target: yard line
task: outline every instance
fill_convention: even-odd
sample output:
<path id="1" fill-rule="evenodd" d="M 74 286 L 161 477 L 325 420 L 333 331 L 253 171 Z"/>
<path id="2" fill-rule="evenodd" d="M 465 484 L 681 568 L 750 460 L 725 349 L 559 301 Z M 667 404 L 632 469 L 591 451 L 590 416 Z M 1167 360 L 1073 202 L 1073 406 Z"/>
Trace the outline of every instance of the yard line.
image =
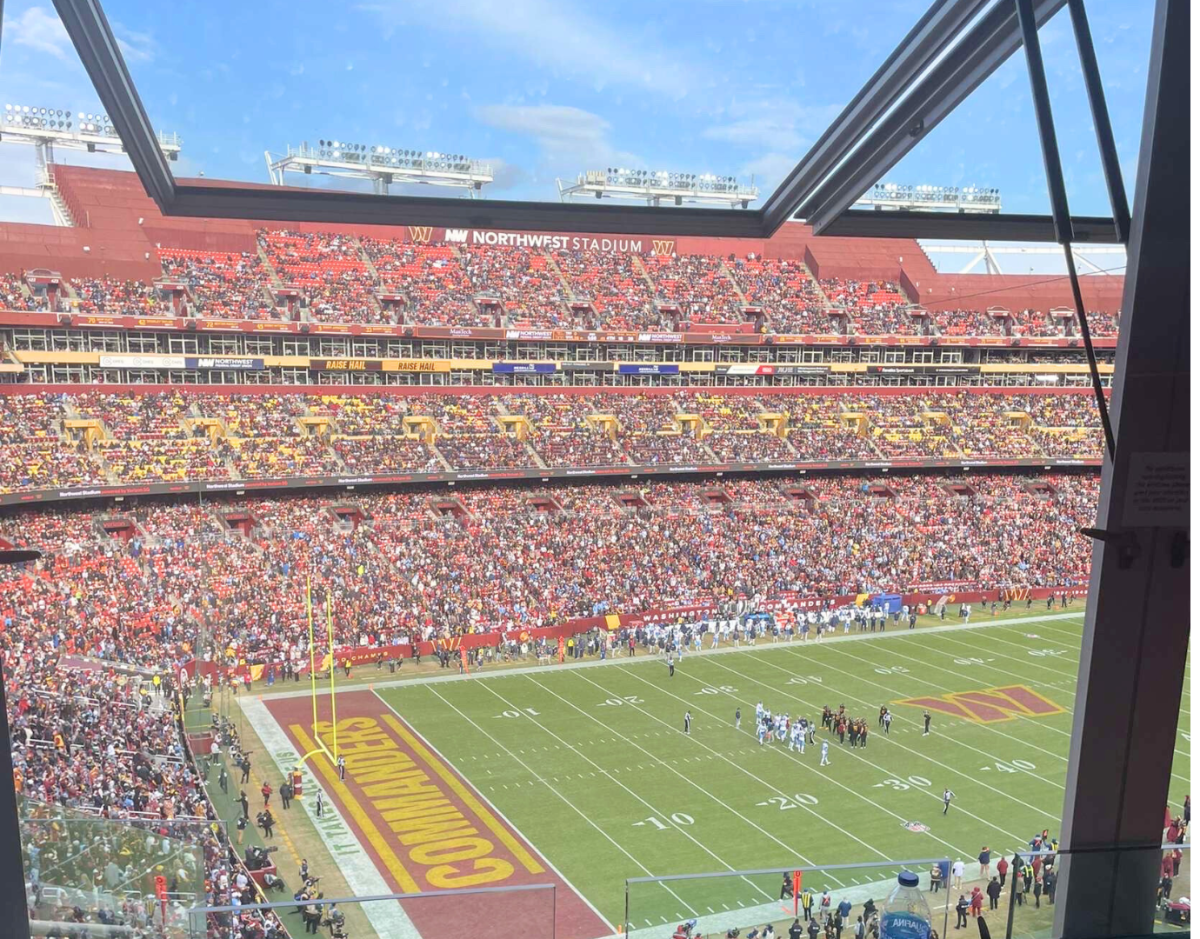
<path id="1" fill-rule="evenodd" d="M 684 830 L 672 820 L 669 813 L 664 813 L 623 783 L 615 779 L 613 775 L 586 755 L 579 748 L 569 744 L 532 715 L 528 715 L 530 721 L 545 733 L 558 740 L 591 765 L 600 773 L 607 776 L 620 787 L 652 811 L 653 814 L 671 822 L 672 827 L 720 864 L 732 871 L 734 867 L 726 862 L 702 842 Z M 511 709 L 516 706 L 493 689 L 490 683 L 481 683 L 481 686 L 505 703 L 506 707 Z M 756 887 L 761 892 L 770 898 L 769 894 Z M 685 904 L 692 913 L 690 905 Z"/>
<path id="2" fill-rule="evenodd" d="M 954 769 L 932 758 L 920 753 L 894 741 L 890 741 L 896 746 L 906 751 L 922 757 L 931 762 L 960 776 L 998 793 L 1021 805 L 1049 818 L 1056 821 L 1061 821 L 1057 817 L 1035 806 L 1030 805 L 1015 797 L 1003 792 L 1002 790 L 997 790 L 962 771 Z M 963 809 L 963 813 L 968 815 L 983 824 L 1010 837 L 1020 837 L 1002 828 L 996 824 Z M 766 683 L 753 678 L 750 676 L 724 665 L 713 662 L 722 668 L 740 677 L 773 690 L 778 691 L 774 687 Z M 860 754 L 856 753 L 853 750 L 843 751 L 853 756 L 857 759 L 886 773 L 891 772 L 869 758 L 864 757 Z M 940 803 L 941 799 L 937 794 L 920 787 L 913 787 L 914 791 L 918 791 L 934 799 Z M 816 705 L 788 692 L 780 692 L 786 696 L 816 708 Z M 796 762 L 811 769 L 808 764 L 801 761 L 788 751 L 780 750 L 785 756 L 789 756 Z M 882 810 L 899 818 L 899 816 L 877 803 L 873 803 Z M 826 776 L 819 774 L 823 779 L 827 779 L 843 788 L 849 788 Z M 851 792 L 868 802 L 873 801 L 851 789 Z M 685 676 L 699 682 L 702 680 L 681 670 Z M 954 847 L 941 839 L 934 836 L 936 840 L 941 841 L 949 846 Z M 970 856 L 970 852 L 962 852 Z M 697 710 L 704 711 L 697 706 Z M 956 847 L 956 851 L 963 851 Z M 877 739 L 882 735 L 877 735 Z M 644 681 L 645 679 L 638 679 Z M 900 819 L 904 821 L 907 819 Z"/>
<path id="3" fill-rule="evenodd" d="M 697 790 L 785 849 L 806 864 L 815 865 L 814 862 L 800 854 L 794 848 L 761 827 L 715 795 L 702 787 L 687 775 L 667 766 L 669 770 Z M 606 726 L 610 733 L 616 733 L 619 738 L 623 736 L 591 713 L 579 707 L 569 700 L 530 676 L 526 676 L 530 682 L 558 699 L 594 722 Z M 657 763 L 666 766 L 666 762 L 641 746 L 625 738 L 627 743 L 644 753 Z M 607 695 L 608 691 L 585 677 L 583 678 Z M 640 711 L 637 705 L 631 703 L 629 706 Z"/>
<path id="4" fill-rule="evenodd" d="M 1067 758 L 1062 756 L 1061 755 L 1029 743 L 1021 738 L 1015 737 L 981 723 L 979 726 L 987 730 L 991 731 L 1009 739 L 1016 741 L 1024 747 L 1034 749 L 1047 754 L 1063 762 L 1067 762 Z M 891 693 L 898 694 L 902 694 L 902 692 L 888 686 L 883 685 L 874 679 L 869 679 L 879 687 L 883 688 Z M 847 694 L 846 697 L 869 706 L 873 709 L 876 705 L 859 697 Z M 838 650 L 856 660 L 872 665 L 874 664 L 869 661 L 853 655 L 842 650 Z M 810 704 L 815 707 L 819 706 L 788 692 L 783 692 L 783 693 L 800 701 Z M 986 751 L 982 751 L 970 746 L 970 750 L 971 749 L 981 753 L 991 759 L 996 759 L 995 755 L 991 754 Z M 851 679 L 861 681 L 866 681 L 869 680 L 852 673 L 847 673 Z M 767 662 L 769 666 L 780 670 L 790 675 L 791 672 L 778 666 L 773 663 Z M 893 740 L 890 742 L 892 742 L 906 750 L 910 749 Z M 1064 787 L 1047 779 L 1046 781 L 1054 785 L 1058 785 L 1059 789 Z M 1006 793 L 1004 793 L 1005 797 L 1018 801 L 1014 797 Z M 922 754 L 923 758 L 928 759 L 935 763 L 938 762 L 930 757 L 927 757 Z M 961 743 L 961 742 L 952 737 L 945 737 L 945 739 L 953 740 L 956 742 Z M 1044 777 L 1032 774 L 1034 778 L 1043 779 Z M 758 682 L 767 687 L 774 687 L 762 682 Z M 988 788 L 993 788 L 984 783 L 980 782 L 980 784 L 985 786 Z M 935 684 L 934 687 L 942 688 L 945 691 L 944 686 L 939 686 Z M 892 739 L 884 734 L 883 739 Z M 735 674 L 744 675 L 744 673 L 738 672 L 735 671 Z M 978 782 L 980 781 L 972 777 L 967 777 L 974 779 L 972 780 Z M 920 751 L 910 751 L 911 752 L 917 753 Z M 967 775 L 960 772 L 959 775 Z M 718 665 L 721 663 L 713 663 Z M 969 746 L 965 744 L 961 744 L 965 746 Z M 914 659 L 913 659 L 913 661 L 919 661 Z M 934 684 L 931 681 L 930 684 Z M 994 790 L 999 792 L 1000 790 Z"/>
<path id="5" fill-rule="evenodd" d="M 883 812 L 903 822 L 908 820 L 906 817 L 894 812 L 850 787 L 827 775 L 820 773 L 818 769 L 803 761 L 792 752 L 772 746 L 770 749 L 774 752 L 779 753 L 793 762 L 803 767 L 810 772 L 814 773 L 822 780 L 836 786 L 849 792 L 857 798 L 873 806 Z M 703 708 L 695 704 L 689 705 L 699 712 L 708 716 L 721 724 L 726 724 L 733 727 L 732 722 L 722 718 Z M 885 853 L 874 848 L 862 841 L 851 833 L 844 830 L 825 819 L 831 825 L 872 850 L 886 859 L 888 859 Z M 970 813 L 964 811 L 964 813 L 986 825 L 1002 833 L 1011 837 L 1018 837 L 993 824 Z M 959 853 L 971 854 L 969 852 L 956 846 L 935 835 L 931 832 L 926 832 L 929 836 L 947 847 L 952 848 Z M 654 687 L 663 693 L 680 701 L 686 704 L 687 700 L 659 687 L 639 676 L 635 676 L 639 680 Z M 755 776 L 743 767 L 737 764 L 727 760 L 744 772 L 756 779 L 766 784 L 765 781 Z M 805 808 L 812 814 L 819 814 L 814 812 L 802 803 L 797 802 L 797 804 Z M 680 671 L 684 676 L 700 681 L 692 676 Z M 778 795 L 787 795 L 780 790 L 775 789 Z M 740 675 L 742 674 L 735 671 L 734 673 Z M 861 757 L 856 758 L 863 759 Z"/>
<path id="6" fill-rule="evenodd" d="M 1080 633 L 1069 632 L 1046 625 L 1042 629 L 1079 641 L 1081 637 Z M 1072 646 L 1067 650 L 1074 655 L 1074 660 L 1077 664 L 1080 659 L 1080 653 Z M 1191 697 L 1186 681 L 1181 690 L 1182 695 Z M 1179 711 L 1190 716 L 1190 710 L 1181 706 Z M 1073 677 L 1070 681 L 1077 682 Z"/>
<path id="7" fill-rule="evenodd" d="M 923 666 L 952 674 L 959 678 L 965 678 L 969 680 L 969 676 L 954 670 L 935 665 L 921 659 L 891 650 L 891 655 Z M 1071 737 L 1070 733 L 1016 713 L 1015 717 L 1019 720 L 1027 722 L 1034 726 L 1041 727 L 1065 737 Z M 945 692 L 953 692 L 954 689 L 941 685 L 922 676 L 909 672 L 909 677 Z M 877 663 L 844 650 L 835 650 L 840 654 L 845 655 L 859 662 L 875 667 Z M 1057 757 L 1065 762 L 1066 758 L 1021 739 L 1023 745 Z M 985 724 L 978 724 L 984 729 L 1015 740 L 1021 740 Z M 877 682 L 881 688 L 887 688 L 890 692 L 907 697 L 912 695 Z M 901 673 L 895 673 L 901 677 L 905 676 Z"/>
<path id="8" fill-rule="evenodd" d="M 1012 740 L 1024 747 L 1038 750 L 1066 763 L 1068 759 L 1052 751 L 1046 750 L 1028 742 L 1021 738 L 1013 736 L 986 725 L 980 725 L 1002 736 Z M 989 752 L 975 747 L 953 736 L 945 736 L 944 739 L 978 753 L 991 760 L 995 760 L 996 756 Z M 1064 786 L 1045 777 L 1017 767 L 1019 771 L 1027 773 L 1037 779 L 1045 781 L 1063 790 Z M 904 694 L 896 689 L 884 685 L 873 677 L 870 682 L 895 694 Z M 848 697 L 874 709 L 877 705 L 864 699 L 847 694 Z M 865 681 L 868 680 L 854 673 L 844 673 L 854 680 Z M 873 664 L 857 656 L 851 656 L 855 659 Z M 772 663 L 765 663 L 772 667 L 780 668 Z M 943 686 L 933 685 L 944 690 Z M 886 735 L 882 735 L 884 739 L 888 739 Z"/>
<path id="9" fill-rule="evenodd" d="M 955 675 L 960 678 L 969 678 L 969 676 L 951 669 L 929 663 L 924 660 L 892 651 L 891 655 Z M 1014 717 L 1019 720 L 1037 727 L 1041 727 L 1063 736 L 1070 738 L 1073 734 L 1069 731 L 1065 731 L 1015 712 Z M 922 681 L 944 691 L 951 691 L 953 690 L 923 678 L 919 678 L 911 672 L 907 674 L 915 680 Z M 875 665 L 868 660 L 843 649 L 835 650 L 865 664 Z M 1011 736 L 985 724 L 978 724 L 983 728 L 1006 737 Z M 1190 753 L 1175 747 L 1174 752 L 1182 756 L 1190 758 Z M 1024 746 L 1044 752 L 1050 752 L 1024 741 Z M 1172 772 L 1172 777 L 1185 781 L 1189 781 L 1187 777 Z M 896 689 L 888 689 L 898 694 L 904 694 Z M 1065 762 L 1067 758 L 1057 757 Z M 902 674 L 895 673 L 900 677 L 906 677 Z M 885 687 L 881 683 L 880 687 Z"/>
<path id="10" fill-rule="evenodd" d="M 550 784 L 511 750 L 497 740 L 491 740 L 496 744 L 546 788 L 581 817 L 649 877 L 655 877 L 654 873 L 606 832 L 555 787 Z M 487 733 L 468 716 L 448 700 L 432 686 L 427 686 L 428 690 L 464 720 L 470 726 L 491 739 L 491 735 Z M 694 913 L 690 905 L 675 893 L 666 883 L 658 883 L 687 909 Z M 602 917 L 607 924 L 607 919 Z"/>
<path id="11" fill-rule="evenodd" d="M 995 650 L 995 655 L 1031 667 L 1049 671 L 1059 680 L 1070 679 L 1070 675 L 1053 666 L 1044 664 L 1032 655 L 1023 658 Z M 975 656 L 979 655 L 978 648 L 949 636 L 940 641 L 967 649 Z M 1053 656 L 1054 661 L 1066 661 L 1078 667 L 1078 653 L 1072 658 L 1073 650 L 1067 648 L 1063 656 Z M 993 642 L 1011 645 L 1026 652 L 1030 651 L 1019 643 L 996 636 L 989 636 Z M 935 646 L 923 647 L 944 655 L 955 655 Z M 1011 675 L 1016 674 L 999 667 L 985 664 L 985 667 Z M 1023 683 L 1029 681 L 1029 677 L 1023 673 L 1018 676 Z"/>

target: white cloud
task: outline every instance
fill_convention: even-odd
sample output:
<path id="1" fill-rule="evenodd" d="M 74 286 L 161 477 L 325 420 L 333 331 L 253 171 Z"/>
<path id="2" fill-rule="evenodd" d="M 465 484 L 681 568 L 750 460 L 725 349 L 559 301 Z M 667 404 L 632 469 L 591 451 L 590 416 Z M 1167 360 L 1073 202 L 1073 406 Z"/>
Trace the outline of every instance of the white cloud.
<path id="1" fill-rule="evenodd" d="M 838 105 L 801 105 L 791 101 L 776 99 L 734 104 L 723 115 L 729 118 L 725 123 L 711 125 L 702 131 L 703 138 L 729 143 L 741 147 L 785 151 L 793 155 L 793 163 L 799 160 L 802 149 L 824 130 L 840 111 Z"/>
<path id="2" fill-rule="evenodd" d="M 571 174 L 584 166 L 611 165 L 615 163 L 638 165 L 641 161 L 635 155 L 618 150 L 610 140 L 611 125 L 599 115 L 574 107 L 555 105 L 490 105 L 475 109 L 476 118 L 491 127 L 533 138 L 549 164 Z"/>
<path id="3" fill-rule="evenodd" d="M 563 0 L 525 0 L 516 4 L 484 0 L 383 0 L 356 6 L 357 10 L 380 16 L 391 25 L 402 25 L 418 19 L 426 27 L 477 33 L 481 44 L 501 46 L 505 52 L 553 72 L 554 77 L 567 77 L 588 82 L 597 91 L 612 85 L 641 87 L 676 100 L 709 81 L 702 71 L 674 56 L 669 45 L 639 41 L 636 29 L 618 29 Z"/>
<path id="4" fill-rule="evenodd" d="M 157 53 L 157 44 L 150 34 L 131 30 L 118 23 L 114 23 L 113 28 L 123 57 L 127 64 L 146 63 L 153 61 Z"/>
<path id="5" fill-rule="evenodd" d="M 64 62 L 77 61 L 69 36 L 56 13 L 47 7 L 34 6 L 27 9 L 17 17 L 4 19 L 3 36 L 5 42 L 50 55 Z"/>

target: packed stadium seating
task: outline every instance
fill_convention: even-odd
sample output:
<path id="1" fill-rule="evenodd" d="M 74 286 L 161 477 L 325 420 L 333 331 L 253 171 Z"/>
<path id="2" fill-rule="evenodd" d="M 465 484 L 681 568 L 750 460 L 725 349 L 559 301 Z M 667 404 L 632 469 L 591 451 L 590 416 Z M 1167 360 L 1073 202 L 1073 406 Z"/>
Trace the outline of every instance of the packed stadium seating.
<path id="1" fill-rule="evenodd" d="M 1076 529 L 1094 514 L 1098 482 L 1094 476 L 1055 477 L 1045 481 L 1050 496 L 1034 494 L 1020 477 L 983 475 L 969 480 L 974 495 L 959 498 L 927 478 L 811 478 L 721 481 L 731 512 L 705 512 L 711 482 L 657 484 L 644 492 L 641 508 L 627 509 L 613 486 L 544 489 L 465 489 L 453 495 L 460 512 L 434 517 L 438 496 L 416 492 L 356 495 L 354 502 L 371 522 L 351 532 L 338 528 L 326 508 L 346 497 L 314 495 L 196 505 L 144 505 L 136 512 L 137 537 L 125 544 L 94 527 L 95 511 L 82 507 L 35 512 L 0 522 L 0 537 L 41 546 L 49 555 L 36 566 L 0 572 L 0 596 L 11 625 L 0 642 L 19 642 L 34 657 L 81 652 L 136 665 L 161 665 L 187 656 L 201 616 L 218 632 L 213 646 L 253 660 L 285 660 L 303 633 L 296 605 L 306 571 L 319 583 L 340 583 L 335 601 L 351 645 L 362 635 L 379 643 L 405 635 L 551 624 L 608 608 L 631 612 L 702 599 L 718 583 L 737 584 L 749 594 L 771 595 L 787 591 L 830 596 L 859 590 L 900 589 L 915 581 L 952 581 L 1030 585 L 1077 583 L 1085 579 L 1091 551 Z M 236 508 L 256 522 L 249 539 L 226 528 L 223 513 Z M 761 552 L 761 539 L 766 532 L 787 551 Z M 531 506 L 534 496 L 559 505 L 549 514 Z M 784 493 L 796 485 L 812 498 L 792 501 Z M 174 597 L 197 598 L 181 611 Z M 361 565 L 353 585 L 343 578 Z M 839 549 L 851 536 L 858 548 Z"/>
<path id="2" fill-rule="evenodd" d="M 20 311 L 34 311 L 46 308 L 46 303 L 44 299 L 39 300 L 29 292 L 20 273 L 11 272 L 0 272 L 0 304 L 6 309 Z"/>
<path id="3" fill-rule="evenodd" d="M 270 295 L 271 279 L 257 254 L 238 254 L 182 249 L 163 248 L 159 251 L 164 277 L 187 284 L 191 296 L 190 311 L 197 317 L 214 319 L 261 320 L 282 317 Z"/>
<path id="4" fill-rule="evenodd" d="M 74 306 L 82 312 L 112 315 L 167 315 L 171 309 L 159 298 L 157 289 L 151 284 L 134 281 L 118 281 L 111 278 L 81 278 L 70 281 L 70 288 L 74 296 Z"/>
<path id="5" fill-rule="evenodd" d="M 158 249 L 164 279 L 187 285 L 186 312 L 200 317 L 256 320 L 298 317 L 315 322 L 386 323 L 474 327 L 675 329 L 680 323 L 741 324 L 743 305 L 760 309 L 766 332 L 913 336 L 918 330 L 908 311 L 914 306 L 896 283 L 833 277 L 814 278 L 802 261 L 698 254 L 626 254 L 593 249 L 544 251 L 510 246 L 464 246 L 280 229 L 257 230 L 257 254 L 166 247 Z M 172 308 L 154 283 L 68 277 L 59 307 L 87 313 L 169 315 Z M 1063 336 L 1064 324 L 1045 310 L 1012 311 L 1008 324 L 979 308 L 949 309 L 935 307 L 930 312 L 930 329 L 943 336 L 998 335 L 1008 331 L 1018 336 Z M 0 274 L 0 303 L 11 310 L 43 309 L 45 302 L 26 289 L 17 270 Z M 1095 337 L 1115 337 L 1118 319 L 1109 313 L 1089 312 L 1089 324 Z M 278 289 L 295 289 L 300 295 L 300 308 L 292 311 L 274 295 Z M 379 299 L 380 294 L 400 296 L 400 311 Z"/>
<path id="6" fill-rule="evenodd" d="M 590 301 L 597 317 L 595 322 L 582 321 L 575 324 L 583 329 L 603 325 L 619 328 L 640 329 L 662 329 L 665 325 L 653 302 L 651 285 L 645 274 L 640 260 L 630 255 L 607 253 L 594 250 L 553 252 L 551 258 L 566 280 L 574 299 Z"/>
<path id="7" fill-rule="evenodd" d="M 162 392 L 97 391 L 83 385 L 79 394 L 33 393 L 0 397 L 0 439 L 14 456 L 0 472 L 0 492 L 111 482 L 229 478 L 274 478 L 328 474 L 453 469 L 460 470 L 641 464 L 903 459 L 1098 458 L 1100 437 L 1094 402 L 1086 392 L 1046 394 L 927 390 L 921 393 L 722 393 L 713 391 L 550 393 L 359 394 Z"/>
<path id="8" fill-rule="evenodd" d="M 571 315 L 565 303 L 565 284 L 544 253 L 521 247 L 489 247 L 475 247 L 464 253 L 464 264 L 472 285 L 478 295 L 500 299 L 505 321 L 512 325 L 527 328 L 560 328 L 572 326 Z"/>
<path id="9" fill-rule="evenodd" d="M 494 325 L 494 318 L 476 305 L 473 299 L 475 291 L 455 247 L 447 245 L 429 245 L 363 238 L 362 244 L 378 275 L 380 286 L 384 291 L 403 295 L 406 305 L 406 321 L 419 324 L 472 327 Z"/>
<path id="10" fill-rule="evenodd" d="M 372 292 L 378 282 L 370 273 L 356 239 L 334 235 L 279 230 L 259 232 L 259 247 L 285 286 L 297 287 L 302 290 L 312 319 L 319 322 L 387 322 L 387 316 Z"/>

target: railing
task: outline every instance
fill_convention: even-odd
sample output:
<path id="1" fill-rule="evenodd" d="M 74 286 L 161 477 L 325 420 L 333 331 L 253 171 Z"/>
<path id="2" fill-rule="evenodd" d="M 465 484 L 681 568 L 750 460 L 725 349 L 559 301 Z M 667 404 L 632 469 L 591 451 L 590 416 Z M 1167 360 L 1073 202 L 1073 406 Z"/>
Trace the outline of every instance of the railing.
<path id="1" fill-rule="evenodd" d="M 797 923 L 806 936 L 823 935 L 826 923 L 832 922 L 835 934 L 854 936 L 861 917 L 864 939 L 879 938 L 879 919 L 902 871 L 915 873 L 935 936 L 949 937 L 951 928 L 971 927 L 981 920 L 995 939 L 1046 939 L 1063 934 L 1060 884 L 1075 876 L 1071 889 L 1084 891 L 1093 916 L 1086 934 L 1100 936 L 1190 930 L 1190 844 L 1182 843 L 1110 850 L 1022 850 L 1005 857 L 994 853 L 987 864 L 952 862 L 949 858 L 827 865 L 630 878 L 626 881 L 623 932 L 628 939 L 665 939 L 673 935 L 696 939 L 744 939 L 756 930 L 761 937 L 769 926 L 780 939 Z M 1121 871 L 1120 880 L 1110 884 L 1114 869 Z M 1071 932 L 1081 935 L 1077 922 Z"/>

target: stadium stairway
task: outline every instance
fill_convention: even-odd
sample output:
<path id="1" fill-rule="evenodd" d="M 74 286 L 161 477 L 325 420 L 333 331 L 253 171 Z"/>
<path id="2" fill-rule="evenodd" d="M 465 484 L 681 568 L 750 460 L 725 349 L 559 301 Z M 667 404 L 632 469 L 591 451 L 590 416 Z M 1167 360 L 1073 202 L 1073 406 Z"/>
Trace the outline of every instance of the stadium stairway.
<path id="1" fill-rule="evenodd" d="M 577 299 L 571 287 L 570 283 L 554 259 L 552 254 L 548 252 L 544 254 L 548 267 L 554 271 L 563 287 L 564 295 L 568 301 Z"/>
<path id="2" fill-rule="evenodd" d="M 747 304 L 747 300 L 743 292 L 727 266 L 724 258 L 721 259 L 720 270 L 722 274 L 730 284 L 743 309 Z"/>
<path id="3" fill-rule="evenodd" d="M 632 254 L 630 257 L 634 268 L 640 272 L 640 276 L 647 285 L 649 289 L 651 297 L 657 297 L 659 293 L 657 285 L 651 276 L 644 263 L 640 255 Z"/>
<path id="4" fill-rule="evenodd" d="M 256 244 L 258 256 L 263 267 L 267 272 L 271 280 L 272 285 L 277 288 L 283 287 L 284 283 L 274 266 L 267 251 L 261 239 L 256 238 Z"/>
<path id="5" fill-rule="evenodd" d="M 377 290 L 382 288 L 383 281 L 367 252 L 361 242 L 360 238 L 356 236 L 351 236 L 350 240 L 354 247 L 357 258 L 363 262 L 366 269 L 370 274 L 375 286 L 374 290 L 369 291 L 370 302 L 375 310 L 380 313 L 385 312 L 376 292 Z"/>

